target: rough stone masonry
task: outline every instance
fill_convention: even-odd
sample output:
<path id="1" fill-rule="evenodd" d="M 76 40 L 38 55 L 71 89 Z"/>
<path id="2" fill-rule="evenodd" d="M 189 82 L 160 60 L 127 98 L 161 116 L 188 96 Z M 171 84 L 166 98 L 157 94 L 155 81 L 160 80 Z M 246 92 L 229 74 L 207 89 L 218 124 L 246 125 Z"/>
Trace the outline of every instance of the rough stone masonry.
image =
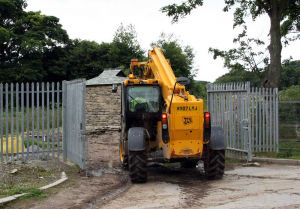
<path id="1" fill-rule="evenodd" d="M 88 156 L 87 169 L 98 169 L 108 167 L 110 168 L 119 164 L 119 159 L 118 148 L 120 133 L 121 105 L 121 89 L 119 85 L 116 93 L 112 93 L 112 85 L 97 85 L 95 86 L 87 86 L 86 91 L 86 139 L 88 143 Z"/>

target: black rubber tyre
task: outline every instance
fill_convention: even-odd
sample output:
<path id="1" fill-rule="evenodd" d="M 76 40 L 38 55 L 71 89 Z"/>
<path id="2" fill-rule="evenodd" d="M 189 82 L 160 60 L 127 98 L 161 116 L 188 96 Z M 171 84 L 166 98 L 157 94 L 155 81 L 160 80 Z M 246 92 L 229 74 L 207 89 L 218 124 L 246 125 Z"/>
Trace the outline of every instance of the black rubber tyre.
<path id="1" fill-rule="evenodd" d="M 122 160 L 121 165 L 122 169 L 127 170 L 128 170 L 128 157 L 129 156 L 125 155 L 123 161 Z"/>
<path id="2" fill-rule="evenodd" d="M 136 152 L 131 151 L 130 153 L 129 151 L 129 175 L 131 179 L 132 183 L 143 183 L 147 181 L 147 167 L 146 169 L 147 163 L 147 157 L 145 152 L 144 151 Z"/>
<path id="3" fill-rule="evenodd" d="M 183 168 L 195 168 L 198 162 L 199 161 L 191 160 L 186 160 L 184 162 L 183 160 L 180 164 L 182 169 Z"/>
<path id="4" fill-rule="evenodd" d="M 224 174 L 225 164 L 225 150 L 214 150 L 208 149 L 208 151 L 206 159 L 204 161 L 204 167 L 205 173 L 207 178 L 212 180 L 216 179 L 220 179 L 222 178 Z"/>

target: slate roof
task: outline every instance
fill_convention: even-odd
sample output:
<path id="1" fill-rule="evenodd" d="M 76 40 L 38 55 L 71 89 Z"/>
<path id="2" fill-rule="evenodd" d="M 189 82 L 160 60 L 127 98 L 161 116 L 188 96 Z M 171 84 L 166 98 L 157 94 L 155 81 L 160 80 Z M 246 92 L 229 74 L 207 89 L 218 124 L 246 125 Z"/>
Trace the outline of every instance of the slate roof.
<path id="1" fill-rule="evenodd" d="M 105 69 L 100 75 L 94 78 L 87 80 L 86 83 L 87 86 L 92 85 L 105 85 L 116 84 L 120 84 L 124 79 L 125 81 L 126 77 L 124 73 L 123 73 L 121 69 Z"/>

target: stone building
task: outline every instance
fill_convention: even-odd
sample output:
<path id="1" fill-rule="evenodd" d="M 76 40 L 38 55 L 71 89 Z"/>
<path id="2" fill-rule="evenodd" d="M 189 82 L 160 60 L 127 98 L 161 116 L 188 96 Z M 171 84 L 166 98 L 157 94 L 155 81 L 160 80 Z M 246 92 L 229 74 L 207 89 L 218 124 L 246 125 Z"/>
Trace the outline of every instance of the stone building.
<path id="1" fill-rule="evenodd" d="M 86 138 L 88 142 L 88 169 L 99 169 L 105 167 L 111 167 L 118 163 L 118 143 L 120 132 L 121 106 L 121 82 L 125 79 L 125 75 L 121 69 L 106 69 L 97 77 L 87 80 L 86 85 Z"/>

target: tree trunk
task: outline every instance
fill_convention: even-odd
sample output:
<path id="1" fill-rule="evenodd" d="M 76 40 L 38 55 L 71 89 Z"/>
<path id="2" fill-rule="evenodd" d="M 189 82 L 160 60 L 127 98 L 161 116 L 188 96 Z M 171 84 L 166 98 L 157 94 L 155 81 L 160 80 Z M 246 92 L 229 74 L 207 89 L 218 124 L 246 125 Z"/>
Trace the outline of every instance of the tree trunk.
<path id="1" fill-rule="evenodd" d="M 280 4 L 278 0 L 271 0 L 271 6 L 270 11 L 268 14 L 270 18 L 270 44 L 268 48 L 270 55 L 270 64 L 267 71 L 265 78 L 263 82 L 263 86 L 269 88 L 274 87 L 272 88 L 277 87 L 278 89 L 280 82 L 280 76 L 282 67 L 281 64 L 281 53 L 282 49 L 281 38 L 280 24 L 281 12 Z"/>

